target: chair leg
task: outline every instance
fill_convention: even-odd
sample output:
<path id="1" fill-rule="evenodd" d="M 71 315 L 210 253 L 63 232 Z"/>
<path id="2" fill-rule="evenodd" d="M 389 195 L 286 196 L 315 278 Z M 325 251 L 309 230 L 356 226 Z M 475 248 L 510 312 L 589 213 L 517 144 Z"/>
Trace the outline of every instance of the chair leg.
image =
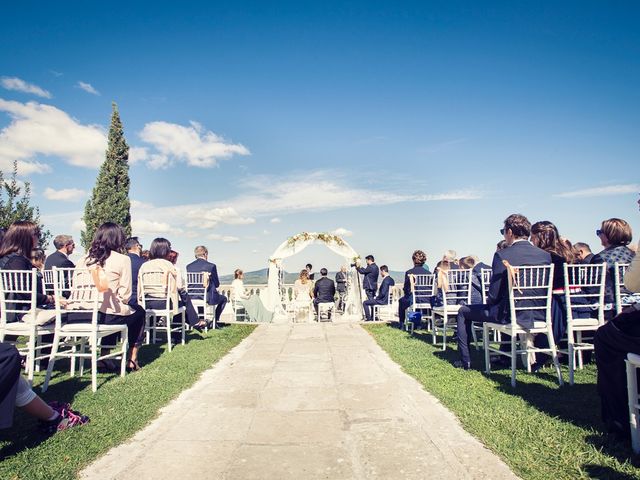
<path id="1" fill-rule="evenodd" d="M 172 340 L 171 323 L 172 319 L 171 315 L 167 315 L 165 319 L 165 327 L 167 336 L 167 340 L 168 350 L 170 353 L 172 350 Z"/>
<path id="2" fill-rule="evenodd" d="M 126 372 L 127 358 L 127 354 L 129 346 L 128 345 L 128 326 L 122 335 L 123 335 L 122 341 L 121 360 L 121 368 L 120 377 L 124 377 Z"/>
<path id="3" fill-rule="evenodd" d="M 516 348 L 517 334 L 511 336 L 511 386 L 515 388 L 516 386 L 516 361 L 517 363 Z"/>
<path id="4" fill-rule="evenodd" d="M 447 337 L 446 338 L 447 332 L 447 328 L 448 318 L 446 314 L 443 317 L 443 332 L 442 339 L 443 343 L 442 347 L 442 351 L 446 351 Z"/>
<path id="5" fill-rule="evenodd" d="M 186 311 L 183 311 L 181 314 L 181 344 L 184 345 L 185 345 L 185 329 Z"/>
<path id="6" fill-rule="evenodd" d="M 41 391 L 45 393 L 48 388 L 49 382 L 51 378 L 56 356 L 58 351 L 59 345 L 59 333 L 55 332 L 53 342 L 51 349 L 51 352 L 43 386 L 42 385 Z"/>
<path id="7" fill-rule="evenodd" d="M 35 364 L 35 358 L 36 336 L 34 331 L 29 337 L 28 344 L 28 351 L 26 365 L 28 377 L 29 384 L 33 385 L 34 372 Z"/>
<path id="8" fill-rule="evenodd" d="M 568 350 L 568 357 L 569 379 L 569 384 L 574 386 L 574 380 L 575 360 L 576 354 L 574 348 L 574 344 L 569 337 Z"/>
<path id="9" fill-rule="evenodd" d="M 97 361 L 99 345 L 96 337 L 92 337 L 90 340 L 91 364 L 91 369 L 92 391 L 94 394 L 97 390 Z"/>
<path id="10" fill-rule="evenodd" d="M 490 374 L 490 355 L 489 344 L 488 325 L 485 323 L 483 323 L 483 344 L 484 348 L 485 368 L 485 373 Z"/>
<path id="11" fill-rule="evenodd" d="M 558 378 L 559 386 L 563 386 L 563 381 L 558 357 L 558 353 L 550 326 L 549 325 L 547 334 L 549 343 L 552 353 L 553 362 L 555 367 Z"/>
<path id="12" fill-rule="evenodd" d="M 75 353 L 76 354 L 77 345 L 75 344 L 76 340 L 75 338 L 70 339 L 73 343 L 70 348 L 71 348 L 70 365 L 70 377 L 74 377 L 75 375 L 76 361 Z M 50 364 L 53 359 L 53 357 L 50 361 Z"/>
<path id="13" fill-rule="evenodd" d="M 638 401 L 638 384 L 637 380 L 636 367 L 627 360 L 625 360 L 626 366 L 628 401 L 632 449 L 636 453 L 640 453 L 640 439 L 638 411 L 636 404 Z"/>
<path id="14" fill-rule="evenodd" d="M 437 333 L 436 324 L 436 320 L 435 313 L 432 313 L 431 320 L 431 327 L 432 345 L 436 345 L 437 344 L 436 337 Z"/>
<path id="15" fill-rule="evenodd" d="M 578 365 L 581 370 L 583 369 L 583 358 L 582 349 L 578 350 Z M 578 339 L 578 343 L 582 344 L 583 340 L 582 339 L 582 331 L 578 331 L 577 334 Z"/>

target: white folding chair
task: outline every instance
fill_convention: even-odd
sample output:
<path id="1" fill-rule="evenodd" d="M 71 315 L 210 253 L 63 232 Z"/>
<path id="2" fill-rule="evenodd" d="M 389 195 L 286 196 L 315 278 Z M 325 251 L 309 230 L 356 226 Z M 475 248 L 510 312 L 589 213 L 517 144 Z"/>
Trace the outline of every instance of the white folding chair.
<path id="1" fill-rule="evenodd" d="M 626 263 L 617 263 L 617 261 L 614 265 L 614 289 L 615 303 L 616 315 L 620 314 L 624 308 L 632 304 L 634 302 L 628 302 L 625 297 L 627 292 L 624 286 L 624 276 L 630 264 Z"/>
<path id="2" fill-rule="evenodd" d="M 606 263 L 589 265 L 589 264 L 565 264 L 564 269 L 565 297 L 567 325 L 567 350 L 559 350 L 568 355 L 569 363 L 569 384 L 574 385 L 574 378 L 576 358 L 577 353 L 579 369 L 583 369 L 583 351 L 594 349 L 593 343 L 585 342 L 582 334 L 590 332 L 594 333 L 604 322 L 604 301 L 606 273 Z M 581 311 L 589 313 L 589 318 L 573 318 Z"/>
<path id="3" fill-rule="evenodd" d="M 631 438 L 632 448 L 635 454 L 640 453 L 640 393 L 638 390 L 637 372 L 640 367 L 640 356 L 629 352 L 625 361 L 626 365 L 628 398 Z"/>
<path id="4" fill-rule="evenodd" d="M 247 321 L 248 317 L 245 307 L 236 300 L 232 298 L 231 303 L 232 308 L 234 317 L 234 321 Z"/>
<path id="5" fill-rule="evenodd" d="M 64 268 L 52 267 L 56 315 L 53 345 L 42 391 L 47 391 L 56 358 L 69 358 L 71 362 L 71 377 L 75 372 L 75 359 L 80 359 L 80 376 L 84 371 L 84 360 L 88 358 L 91 363 L 92 392 L 97 392 L 97 362 L 109 358 L 120 359 L 120 375 L 125 376 L 128 345 L 128 328 L 126 324 L 98 324 L 100 303 L 103 295 L 96 285 L 91 270 L 84 268 Z M 66 312 L 85 317 L 87 321 L 75 323 L 63 323 L 63 316 Z M 104 338 L 118 333 L 120 337 L 119 344 L 107 345 L 102 342 Z M 110 353 L 102 355 L 101 351 L 110 348 Z M 88 343 L 89 351 L 85 351 Z M 68 296 L 68 301 L 63 297 Z"/>
<path id="6" fill-rule="evenodd" d="M 446 283 L 441 287 L 443 306 L 433 307 L 431 313 L 431 327 L 432 341 L 433 345 L 437 345 L 437 336 L 438 332 L 442 332 L 442 351 L 446 350 L 447 330 L 452 326 L 448 323 L 450 317 L 456 318 L 459 309 L 462 304 L 470 304 L 471 293 L 472 269 L 453 269 L 446 272 Z"/>
<path id="7" fill-rule="evenodd" d="M 482 304 L 487 304 L 488 294 L 489 290 L 492 271 L 491 269 L 483 268 L 481 270 L 481 288 Z M 482 333 L 483 329 L 482 325 L 477 324 L 473 322 L 472 327 L 473 342 L 476 349 L 479 349 L 481 344 L 478 340 L 478 333 Z M 496 341 L 499 341 L 499 332 L 494 332 L 497 339 Z"/>
<path id="8" fill-rule="evenodd" d="M 492 353 L 509 357 L 511 361 L 511 386 L 516 387 L 516 366 L 517 356 L 523 354 L 526 358 L 525 363 L 529 372 L 531 367 L 528 358 L 529 353 L 546 352 L 551 353 L 558 378 L 559 385 L 563 384 L 556 347 L 553 335 L 551 310 L 552 296 L 553 265 L 539 266 L 522 266 L 512 267 L 506 263 L 507 269 L 510 322 L 505 324 L 488 322 L 483 324 L 483 337 L 485 356 L 485 373 L 490 374 L 490 357 Z M 506 352 L 492 346 L 489 340 L 489 334 L 492 329 L 510 336 L 510 351 Z M 545 320 L 539 321 L 534 321 L 532 328 L 526 329 L 517 323 L 518 313 L 531 313 L 540 312 Z M 536 348 L 529 339 L 535 334 L 542 334 L 548 337 L 549 348 Z M 520 348 L 517 348 L 518 336 L 521 335 Z"/>
<path id="9" fill-rule="evenodd" d="M 140 304 L 146 311 L 145 326 L 147 343 L 155 343 L 158 330 L 166 333 L 168 350 L 172 352 L 172 333 L 180 332 L 181 338 L 181 344 L 185 345 L 185 330 L 186 310 L 184 306 L 179 306 L 175 280 L 172 275 L 162 271 L 149 271 L 140 273 L 138 282 L 141 295 Z M 151 301 L 161 302 L 162 308 L 152 308 L 146 304 Z M 174 321 L 175 316 L 179 317 L 179 322 Z M 164 319 L 164 324 L 160 324 L 159 319 Z"/>
<path id="10" fill-rule="evenodd" d="M 54 295 L 54 287 L 53 283 L 54 275 L 53 270 L 42 270 L 42 291 L 49 295 Z"/>
<path id="11" fill-rule="evenodd" d="M 215 306 L 209 305 L 206 301 L 207 291 L 210 273 L 206 272 L 186 272 L 186 290 L 191 299 L 192 303 L 198 314 L 198 318 L 207 322 L 211 319 L 214 330 L 216 326 L 214 311 Z"/>
<path id="12" fill-rule="evenodd" d="M 32 270 L 0 270 L 0 342 L 4 341 L 6 336 L 27 336 L 27 345 L 21 348 L 17 342 L 12 341 L 18 348 L 19 353 L 26 354 L 26 371 L 29 382 L 32 383 L 37 361 L 48 357 L 48 355 L 38 353 L 52 344 L 43 344 L 40 337 L 54 333 L 54 327 L 52 323 L 40 325 L 43 312 L 47 317 L 51 317 L 51 312 L 38 309 L 37 300 L 37 286 L 38 280 L 37 271 L 34 267 Z M 17 316 L 21 316 L 18 321 L 8 321 L 8 317 L 12 319 Z"/>
<path id="13" fill-rule="evenodd" d="M 417 274 L 408 276 L 411 283 L 412 303 L 406 311 L 417 312 L 419 311 L 423 313 L 424 321 L 430 325 L 431 311 L 431 299 L 436 293 L 437 286 L 434 274 Z M 412 335 L 415 327 L 413 322 L 408 321 L 408 315 L 405 318 L 405 327 Z"/>
<path id="14" fill-rule="evenodd" d="M 394 311 L 394 305 L 393 288 L 389 288 L 387 298 L 385 304 L 377 304 L 373 306 L 373 310 L 372 315 L 374 320 L 385 321 L 390 321 L 393 319 Z"/>

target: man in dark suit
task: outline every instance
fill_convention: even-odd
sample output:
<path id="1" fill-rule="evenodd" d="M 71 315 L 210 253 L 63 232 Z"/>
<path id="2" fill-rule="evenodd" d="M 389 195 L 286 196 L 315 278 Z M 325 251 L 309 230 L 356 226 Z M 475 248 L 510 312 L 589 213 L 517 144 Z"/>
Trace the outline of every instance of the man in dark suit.
<path id="1" fill-rule="evenodd" d="M 60 268 L 75 268 L 75 264 L 67 257 L 73 253 L 75 246 L 75 244 L 72 237 L 68 235 L 58 235 L 54 238 L 53 243 L 57 251 L 53 253 L 46 258 L 44 266 L 44 270 L 51 270 L 55 267 Z M 46 283 L 45 286 L 46 291 L 53 291 L 54 285 Z M 70 292 L 66 291 L 62 295 L 69 298 Z M 65 284 L 68 280 L 65 272 Z"/>
<path id="2" fill-rule="evenodd" d="M 410 275 L 422 275 L 430 273 L 428 267 L 425 268 L 426 258 L 426 254 L 421 250 L 415 250 L 412 255 L 412 260 L 414 267 L 405 272 L 403 288 L 404 296 L 399 299 L 399 328 L 402 330 L 405 319 L 407 308 L 413 304 L 413 298 L 411 290 Z"/>
<path id="3" fill-rule="evenodd" d="M 363 282 L 363 286 L 368 300 L 372 300 L 376 294 L 377 288 L 377 284 L 379 272 L 379 268 L 375 263 L 375 258 L 371 255 L 367 255 L 365 258 L 367 265 L 364 269 L 356 264 L 356 268 L 359 273 L 364 275 Z"/>
<path id="4" fill-rule="evenodd" d="M 306 264 L 305 269 L 306 269 L 308 273 L 309 279 L 313 281 L 315 276 L 314 272 L 313 274 L 312 272 L 312 268 L 313 270 L 312 264 Z"/>
<path id="5" fill-rule="evenodd" d="M 204 272 L 209 273 L 208 285 L 207 289 L 206 300 L 209 305 L 216 305 L 215 314 L 215 321 L 218 322 L 221 316 L 227 302 L 227 298 L 218 292 L 218 288 L 220 285 L 216 264 L 208 262 L 208 249 L 204 246 L 197 246 L 194 251 L 196 260 L 186 266 L 187 272 Z M 201 295 L 191 297 L 197 299 L 202 299 Z"/>
<path id="6" fill-rule="evenodd" d="M 574 247 L 577 253 L 577 258 L 581 264 L 590 264 L 594 256 L 588 244 L 581 242 L 575 242 Z"/>
<path id="7" fill-rule="evenodd" d="M 486 304 L 472 305 L 464 305 L 458 310 L 457 322 L 458 350 L 462 358 L 455 362 L 454 366 L 466 369 L 471 367 L 469 347 L 469 340 L 472 336 L 471 330 L 472 322 L 485 323 L 483 322 L 504 323 L 510 323 L 507 269 L 503 263 L 504 259 L 513 267 L 522 266 L 551 265 L 551 257 L 549 253 L 532 245 L 528 240 L 531 230 L 531 224 L 525 216 L 518 214 L 511 214 L 504 222 L 504 228 L 500 230 L 509 246 L 495 253 L 492 264 L 492 275 Z M 516 322 L 524 328 L 532 328 L 535 320 L 544 320 L 544 313 L 538 310 L 520 311 Z"/>
<path id="8" fill-rule="evenodd" d="M 490 269 L 492 267 L 480 261 L 474 256 L 469 256 L 475 261 L 475 264 L 472 268 L 472 281 L 471 300 L 471 304 L 481 304 L 483 296 L 482 295 L 482 269 Z"/>
<path id="9" fill-rule="evenodd" d="M 321 278 L 315 282 L 313 293 L 314 297 L 313 303 L 317 314 L 318 312 L 318 303 L 334 303 L 336 290 L 334 281 L 327 277 L 328 272 L 326 268 L 320 269 Z"/>
<path id="10" fill-rule="evenodd" d="M 386 265 L 382 265 L 379 269 L 383 279 L 380 286 L 378 294 L 375 298 L 366 300 L 363 303 L 366 321 L 373 321 L 373 305 L 384 305 L 388 304 L 388 300 L 390 289 L 395 283 L 388 273 L 388 268 Z"/>
<path id="11" fill-rule="evenodd" d="M 138 237 L 131 237 L 126 240 L 125 247 L 128 255 L 131 260 L 132 276 L 132 293 L 129 302 L 130 307 L 138 305 L 138 276 L 140 268 L 145 261 L 145 259 L 141 257 L 142 247 L 141 243 L 139 241 Z"/>
<path id="12" fill-rule="evenodd" d="M 340 269 L 336 274 L 335 279 L 336 285 L 336 289 L 338 293 L 338 311 L 344 312 L 345 304 L 345 297 L 347 293 L 348 276 L 347 271 L 347 267 L 343 264 Z"/>

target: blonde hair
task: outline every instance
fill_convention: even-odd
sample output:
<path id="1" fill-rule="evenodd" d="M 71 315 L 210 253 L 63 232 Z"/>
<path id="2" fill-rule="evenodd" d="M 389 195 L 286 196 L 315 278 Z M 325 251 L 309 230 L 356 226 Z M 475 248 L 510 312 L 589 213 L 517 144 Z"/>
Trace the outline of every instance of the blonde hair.
<path id="1" fill-rule="evenodd" d="M 310 280 L 308 271 L 306 269 L 302 269 L 300 273 L 299 278 L 301 281 L 301 283 L 305 284 Z"/>

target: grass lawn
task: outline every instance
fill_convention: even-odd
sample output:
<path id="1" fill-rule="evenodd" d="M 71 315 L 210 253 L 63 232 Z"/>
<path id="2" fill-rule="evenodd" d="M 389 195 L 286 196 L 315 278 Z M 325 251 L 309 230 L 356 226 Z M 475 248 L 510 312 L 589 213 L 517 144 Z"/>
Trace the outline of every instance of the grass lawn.
<path id="1" fill-rule="evenodd" d="M 71 429 L 47 438 L 38 433 L 36 421 L 18 412 L 12 429 L 0 431 L 0 479 L 74 479 L 81 469 L 102 454 L 129 438 L 156 417 L 159 409 L 196 381 L 202 372 L 210 367 L 253 331 L 253 325 L 233 325 L 210 331 L 201 338 L 198 334 L 191 334 L 186 346 L 178 346 L 170 353 L 164 353 L 167 344 L 142 346 L 140 353 L 140 362 L 143 367 L 142 371 L 128 374 L 124 377 L 104 374 L 98 376 L 99 387 L 95 395 L 91 391 L 90 375 L 86 373 L 82 379 L 69 377 L 68 372 L 58 371 L 43 398 L 72 402 L 74 408 L 90 416 L 91 422 L 87 425 Z M 44 374 L 37 374 L 34 384 L 37 393 L 44 378 Z M 68 362 L 60 361 L 56 365 L 68 366 Z"/>
<path id="2" fill-rule="evenodd" d="M 525 479 L 553 480 L 587 478 L 610 479 L 640 479 L 640 458 L 633 456 L 629 444 L 618 443 L 604 432 L 604 427 L 600 420 L 600 404 L 595 385 L 596 375 L 594 364 L 576 373 L 576 385 L 559 387 L 552 368 L 535 375 L 518 370 L 516 389 L 510 387 L 510 369 L 493 370 L 490 376 L 484 375 L 484 359 L 481 351 L 472 351 L 473 371 L 467 371 L 453 368 L 452 363 L 458 356 L 454 343 L 450 341 L 445 353 L 431 345 L 431 336 L 420 330 L 413 336 L 387 325 L 369 325 L 365 327 L 378 343 L 404 371 L 415 378 L 457 416 L 464 427 L 504 460 L 516 474 Z M 566 366 L 563 370 L 564 379 L 568 382 L 568 371 Z"/>

